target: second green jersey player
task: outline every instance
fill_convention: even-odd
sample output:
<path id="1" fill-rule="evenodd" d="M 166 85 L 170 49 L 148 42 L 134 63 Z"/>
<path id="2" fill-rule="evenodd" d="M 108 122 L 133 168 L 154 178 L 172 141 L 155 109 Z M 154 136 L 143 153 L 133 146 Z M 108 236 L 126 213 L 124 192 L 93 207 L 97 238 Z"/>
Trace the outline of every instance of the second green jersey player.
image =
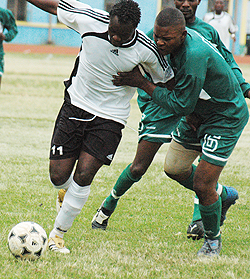
<path id="1" fill-rule="evenodd" d="M 247 106 L 238 81 L 232 70 L 218 50 L 194 30 L 185 30 L 185 20 L 182 13 L 174 8 L 166 8 L 157 16 L 154 28 L 154 39 L 161 53 L 168 56 L 169 62 L 174 70 L 176 83 L 174 90 L 158 87 L 142 76 L 138 68 L 128 73 L 119 73 L 114 79 L 113 83 L 118 86 L 124 85 L 141 88 L 160 106 L 166 109 L 166 113 L 178 116 L 186 116 L 194 112 L 201 121 L 197 129 L 197 139 L 193 141 L 186 132 L 186 123 L 181 123 L 177 129 L 176 138 L 179 142 L 200 145 L 202 154 L 191 183 L 185 187 L 195 191 L 200 201 L 199 207 L 205 232 L 205 240 L 203 246 L 198 252 L 199 257 L 205 255 L 211 256 L 219 255 L 222 246 L 220 228 L 222 201 L 216 190 L 217 181 L 243 130 L 248 121 L 249 115 Z M 203 97 L 201 100 L 200 95 L 203 89 Z"/>

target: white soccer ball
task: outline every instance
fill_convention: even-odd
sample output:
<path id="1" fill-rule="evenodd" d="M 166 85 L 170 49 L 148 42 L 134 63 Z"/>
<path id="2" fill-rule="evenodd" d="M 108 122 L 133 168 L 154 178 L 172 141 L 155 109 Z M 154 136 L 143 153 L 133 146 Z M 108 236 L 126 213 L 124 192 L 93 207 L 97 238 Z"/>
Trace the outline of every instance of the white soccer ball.
<path id="1" fill-rule="evenodd" d="M 28 222 L 23 222 L 19 223 L 13 227 L 9 233 L 8 238 L 8 246 L 11 253 L 13 254 L 15 258 L 25 260 L 23 259 L 30 260 L 35 260 L 39 258 L 43 255 L 47 248 L 48 240 L 47 235 L 45 231 L 38 223 L 32 222 L 26 221 Z"/>

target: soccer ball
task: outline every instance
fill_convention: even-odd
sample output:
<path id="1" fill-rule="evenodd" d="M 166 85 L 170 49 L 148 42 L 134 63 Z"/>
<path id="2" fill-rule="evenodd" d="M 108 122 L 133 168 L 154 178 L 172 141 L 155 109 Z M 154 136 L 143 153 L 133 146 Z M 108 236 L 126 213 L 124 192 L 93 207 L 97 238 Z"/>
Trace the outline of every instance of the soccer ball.
<path id="1" fill-rule="evenodd" d="M 45 231 L 38 223 L 32 222 L 26 221 L 28 222 L 23 222 L 19 223 L 13 227 L 9 233 L 8 238 L 8 246 L 10 251 L 14 256 L 15 258 L 25 260 L 35 260 L 41 257 L 44 252 L 46 251 L 48 242 L 47 235 Z"/>

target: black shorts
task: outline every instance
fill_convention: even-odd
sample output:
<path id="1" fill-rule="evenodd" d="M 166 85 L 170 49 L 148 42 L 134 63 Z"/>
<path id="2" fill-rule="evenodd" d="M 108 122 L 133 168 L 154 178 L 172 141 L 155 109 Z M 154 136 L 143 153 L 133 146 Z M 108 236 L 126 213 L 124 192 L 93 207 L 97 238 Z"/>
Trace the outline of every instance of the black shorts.
<path id="1" fill-rule="evenodd" d="M 106 165 L 110 165 L 122 137 L 122 130 L 125 126 L 112 120 L 104 119 L 87 112 L 67 102 L 64 102 L 58 115 L 55 125 L 51 142 L 50 159 L 57 160 L 75 157 L 78 158 L 81 150 L 86 152 L 96 158 L 100 160 Z"/>

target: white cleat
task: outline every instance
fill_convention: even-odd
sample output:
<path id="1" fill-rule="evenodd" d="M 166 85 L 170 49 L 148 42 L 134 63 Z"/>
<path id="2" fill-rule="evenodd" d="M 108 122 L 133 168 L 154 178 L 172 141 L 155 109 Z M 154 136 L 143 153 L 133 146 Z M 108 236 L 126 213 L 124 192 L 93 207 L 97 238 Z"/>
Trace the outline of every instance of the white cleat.
<path id="1" fill-rule="evenodd" d="M 49 249 L 54 252 L 58 252 L 61 253 L 66 254 L 70 253 L 70 250 L 64 246 L 64 240 L 58 236 L 57 235 L 54 237 L 49 239 L 48 244 Z"/>

